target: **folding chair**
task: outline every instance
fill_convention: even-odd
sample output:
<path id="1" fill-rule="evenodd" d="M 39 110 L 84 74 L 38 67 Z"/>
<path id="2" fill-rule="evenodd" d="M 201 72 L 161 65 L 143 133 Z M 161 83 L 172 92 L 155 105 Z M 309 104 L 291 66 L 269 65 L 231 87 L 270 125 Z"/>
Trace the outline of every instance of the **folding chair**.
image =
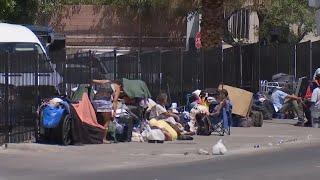
<path id="1" fill-rule="evenodd" d="M 225 134 L 230 135 L 231 133 L 231 128 L 232 118 L 232 114 L 231 110 L 227 107 L 228 108 L 222 108 L 220 115 L 217 117 L 212 117 L 211 122 L 211 126 L 212 132 L 216 132 L 217 133 L 221 136 L 224 136 Z M 209 116 L 208 118 L 210 118 Z"/>

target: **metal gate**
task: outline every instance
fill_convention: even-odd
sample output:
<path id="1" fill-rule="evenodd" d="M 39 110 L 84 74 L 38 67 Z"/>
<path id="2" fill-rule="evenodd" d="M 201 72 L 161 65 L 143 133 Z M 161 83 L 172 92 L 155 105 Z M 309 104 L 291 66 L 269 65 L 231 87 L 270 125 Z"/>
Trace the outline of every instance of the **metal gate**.
<path id="1" fill-rule="evenodd" d="M 45 57 L 31 51 L 32 52 L 2 53 L 0 55 L 0 109 L 1 113 L 0 120 L 0 144 L 7 143 L 24 142 L 22 141 L 31 140 L 34 136 L 35 124 L 35 120 L 37 117 L 37 111 L 41 98 L 52 96 L 56 91 L 56 86 L 62 78 L 55 76 L 57 75 L 50 64 Z"/>

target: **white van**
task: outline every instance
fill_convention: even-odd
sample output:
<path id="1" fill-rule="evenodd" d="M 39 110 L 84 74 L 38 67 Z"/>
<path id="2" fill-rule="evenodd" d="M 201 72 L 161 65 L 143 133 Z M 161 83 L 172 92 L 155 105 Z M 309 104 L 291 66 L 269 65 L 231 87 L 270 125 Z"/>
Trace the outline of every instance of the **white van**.
<path id="1" fill-rule="evenodd" d="M 17 54 L 22 54 L 30 52 L 38 54 L 42 58 L 38 61 L 39 66 L 42 66 L 38 72 L 38 78 L 35 78 L 36 74 L 33 67 L 34 67 L 34 58 L 31 62 L 29 58 L 20 57 L 9 59 L 10 63 L 12 61 L 11 68 L 9 71 L 9 85 L 16 86 L 33 86 L 37 84 L 40 86 L 53 86 L 57 88 L 59 84 L 63 81 L 62 77 L 56 72 L 52 64 L 51 64 L 44 48 L 35 34 L 30 30 L 26 27 L 19 25 L 10 24 L 4 23 L 0 23 L 0 55 L 2 54 L 1 58 L 0 71 L 0 84 L 5 84 L 5 68 L 3 64 L 6 57 L 3 56 L 3 54 L 13 54 L 13 56 Z M 35 81 L 39 81 L 36 83 Z"/>

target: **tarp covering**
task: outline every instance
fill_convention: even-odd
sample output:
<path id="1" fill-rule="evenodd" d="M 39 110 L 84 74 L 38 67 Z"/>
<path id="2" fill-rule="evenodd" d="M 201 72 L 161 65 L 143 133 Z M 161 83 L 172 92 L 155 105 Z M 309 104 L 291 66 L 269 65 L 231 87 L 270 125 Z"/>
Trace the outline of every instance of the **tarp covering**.
<path id="1" fill-rule="evenodd" d="M 71 113 L 73 117 L 73 132 L 72 132 L 75 145 L 76 144 L 98 144 L 103 143 L 103 141 L 105 134 L 105 128 L 99 124 L 98 125 L 96 114 L 87 94 L 88 93 L 83 93 L 82 99 L 78 103 L 74 104 L 71 105 Z"/>
<path id="2" fill-rule="evenodd" d="M 144 81 L 138 80 L 130 80 L 123 78 L 122 82 L 123 84 L 123 89 L 126 94 L 131 98 L 150 98 L 151 96 L 151 94 L 147 86 Z"/>
<path id="3" fill-rule="evenodd" d="M 84 93 L 87 93 L 87 96 L 90 92 L 90 99 L 92 99 L 94 95 L 93 91 L 92 90 L 89 92 L 90 89 L 88 88 L 89 86 L 85 84 L 82 84 L 78 86 L 76 90 L 73 94 L 71 98 L 71 99 L 73 102 L 77 102 L 81 100 L 83 96 Z"/>

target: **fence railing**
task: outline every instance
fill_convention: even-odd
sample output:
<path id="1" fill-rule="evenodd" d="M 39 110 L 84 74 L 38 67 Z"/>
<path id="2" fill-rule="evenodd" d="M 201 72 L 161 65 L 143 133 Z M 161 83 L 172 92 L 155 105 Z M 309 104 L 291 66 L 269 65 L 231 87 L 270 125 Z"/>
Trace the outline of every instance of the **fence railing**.
<path id="1" fill-rule="evenodd" d="M 42 98 L 54 95 L 56 92 L 55 86 L 61 81 L 61 77 L 56 73 L 50 64 L 46 59 L 35 52 L 21 52 L 17 53 L 0 53 L 0 109 L 1 113 L 0 120 L 0 145 L 4 142 L 19 142 L 29 140 L 34 137 L 35 123 L 35 118 L 37 118 L 37 109 L 41 99 Z"/>
<path id="2" fill-rule="evenodd" d="M 119 55 L 118 50 L 98 55 L 91 51 L 66 56 L 52 57 L 52 65 L 34 53 L 0 53 L 0 114 L 0 144 L 7 142 L 20 142 L 30 139 L 33 135 L 37 108 L 42 98 L 53 96 L 58 89 L 60 93 L 70 94 L 72 89 L 80 84 L 90 83 L 92 79 L 119 79 L 123 78 L 134 79 L 140 79 L 146 82 L 151 92 L 154 97 L 161 92 L 167 92 L 172 102 L 185 103 L 186 94 L 196 89 L 215 88 L 222 83 L 242 88 L 255 92 L 259 90 L 259 80 L 271 80 L 272 75 L 282 72 L 300 77 L 305 76 L 311 78 L 316 68 L 320 66 L 320 41 L 315 42 L 306 42 L 293 46 L 284 44 L 263 46 L 259 44 L 253 44 L 225 49 L 217 49 L 185 51 L 184 49 L 156 49 L 149 51 L 133 51 L 124 55 Z M 55 67 L 55 71 L 50 67 Z"/>

